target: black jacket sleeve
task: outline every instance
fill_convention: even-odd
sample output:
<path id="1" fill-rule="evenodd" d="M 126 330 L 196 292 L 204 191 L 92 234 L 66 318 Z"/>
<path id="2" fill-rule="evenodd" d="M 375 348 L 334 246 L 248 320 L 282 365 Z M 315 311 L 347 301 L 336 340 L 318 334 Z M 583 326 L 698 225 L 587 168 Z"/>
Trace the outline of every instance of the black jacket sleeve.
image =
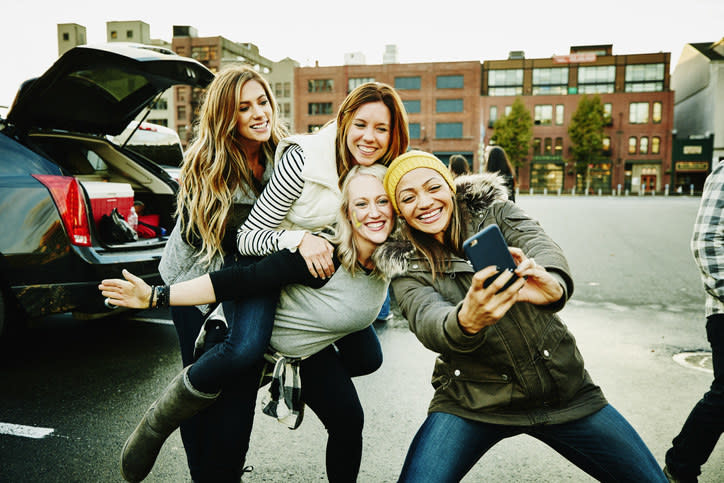
<path id="1" fill-rule="evenodd" d="M 287 284 L 301 284 L 315 288 L 320 288 L 329 280 L 316 278 L 311 275 L 303 258 L 298 251 L 292 252 L 286 249 L 267 256 L 257 262 L 250 264 L 235 263 L 228 265 L 217 271 L 209 273 L 217 301 L 231 300 L 241 297 L 250 297 L 267 294 L 272 291 L 277 291 Z M 335 269 L 339 269 L 339 262 L 335 252 L 333 259 Z"/>

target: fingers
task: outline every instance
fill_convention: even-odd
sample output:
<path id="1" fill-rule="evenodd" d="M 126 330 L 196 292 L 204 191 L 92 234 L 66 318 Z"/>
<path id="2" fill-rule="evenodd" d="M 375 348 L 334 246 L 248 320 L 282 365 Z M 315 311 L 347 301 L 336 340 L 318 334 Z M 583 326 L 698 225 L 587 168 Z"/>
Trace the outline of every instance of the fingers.
<path id="1" fill-rule="evenodd" d="M 136 276 L 127 270 L 123 268 L 122 273 L 122 274 L 126 280 L 127 280 L 135 285 L 140 285 L 145 283 L 142 279 Z"/>

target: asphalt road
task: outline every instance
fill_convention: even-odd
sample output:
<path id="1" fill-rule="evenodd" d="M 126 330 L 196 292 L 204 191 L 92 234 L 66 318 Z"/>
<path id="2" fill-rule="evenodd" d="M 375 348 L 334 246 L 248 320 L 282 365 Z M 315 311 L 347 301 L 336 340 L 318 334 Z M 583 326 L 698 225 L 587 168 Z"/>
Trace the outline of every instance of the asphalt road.
<path id="1" fill-rule="evenodd" d="M 712 381 L 706 363 L 698 369 L 675 362 L 676 353 L 709 350 L 704 331 L 703 292 L 687 245 L 699 199 L 684 197 L 674 198 L 548 197 L 523 195 L 518 204 L 535 217 L 567 253 L 576 285 L 573 299 L 561 314 L 576 336 L 590 373 L 612 403 L 637 429 L 659 462 L 690 410 Z M 81 323 L 64 316 L 44 319 L 0 358 L 0 482 L 121 482 L 117 467 L 121 446 L 147 406 L 180 368 L 176 336 L 166 312 L 152 311 L 129 317 Z M 395 482 L 411 438 L 423 420 L 432 391 L 429 381 L 434 355 L 420 345 L 397 313 L 390 322 L 377 327 L 385 356 L 383 367 L 377 373 L 355 380 L 366 414 L 365 443 L 360 482 Z M 256 467 L 244 481 L 293 482 L 324 481 L 324 428 L 310 411 L 300 429 L 292 431 L 258 412 L 246 463 Z M 466 477 L 464 482 L 493 481 L 593 481 L 539 441 L 523 436 L 504 441 L 491 450 Z M 175 431 L 163 449 L 148 482 L 190 481 L 179 435 Z M 724 452 L 721 444 L 705 467 L 701 482 L 724 482 Z"/>

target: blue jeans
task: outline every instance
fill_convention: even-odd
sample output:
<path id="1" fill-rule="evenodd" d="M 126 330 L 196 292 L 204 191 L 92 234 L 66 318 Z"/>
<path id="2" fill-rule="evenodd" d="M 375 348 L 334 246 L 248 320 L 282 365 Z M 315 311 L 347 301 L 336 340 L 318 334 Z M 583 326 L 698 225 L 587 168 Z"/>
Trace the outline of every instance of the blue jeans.
<path id="1" fill-rule="evenodd" d="M 507 426 L 479 422 L 440 412 L 430 413 L 416 435 L 409 449 L 400 477 L 399 482 L 458 482 L 489 449 L 502 439 L 522 434 L 527 434 L 545 443 L 591 476 L 602 482 L 668 482 L 657 462 L 637 433 L 621 415 L 611 406 L 607 405 L 596 413 L 570 423 L 530 426 Z"/>
<path id="2" fill-rule="evenodd" d="M 189 381 L 196 389 L 208 393 L 216 393 L 221 389 L 224 382 L 235 378 L 237 374 L 262 360 L 270 340 L 279 293 L 275 292 L 262 297 L 246 298 L 222 302 L 228 326 L 228 332 L 223 342 L 216 345 L 202 355 L 190 368 L 188 374 Z M 249 264 L 259 261 L 259 257 L 243 257 L 236 263 Z M 243 296 L 243 286 L 240 290 L 240 296 Z"/>
<path id="3" fill-rule="evenodd" d="M 238 483 L 242 474 L 252 428 L 258 383 L 264 363 L 260 360 L 238 373 L 235 378 L 222 384 L 220 396 L 214 404 L 182 423 L 180 429 L 191 477 L 195 483 Z M 172 307 L 172 315 L 179 339 L 180 348 L 184 367 L 194 362 L 193 355 L 194 342 L 204 321 L 203 315 L 194 307 Z"/>
<path id="4" fill-rule="evenodd" d="M 300 371 L 303 401 L 316 414 L 327 430 L 326 461 L 327 478 L 330 483 L 356 482 L 361 461 L 362 451 L 362 432 L 364 424 L 364 413 L 357 393 L 351 378 L 372 373 L 379 368 L 382 362 L 382 355 L 380 343 L 372 326 L 366 329 L 346 336 L 335 343 L 336 349 L 331 345 L 301 362 Z"/>
<path id="5" fill-rule="evenodd" d="M 673 446 L 666 452 L 666 464 L 672 475 L 683 481 L 695 480 L 701 472 L 701 467 L 708 459 L 715 447 L 720 436 L 724 430 L 724 314 L 714 314 L 709 317 L 706 324 L 707 336 L 712 349 L 712 355 L 714 379 L 709 390 L 694 407 L 685 422 L 679 434 L 673 440 Z"/>

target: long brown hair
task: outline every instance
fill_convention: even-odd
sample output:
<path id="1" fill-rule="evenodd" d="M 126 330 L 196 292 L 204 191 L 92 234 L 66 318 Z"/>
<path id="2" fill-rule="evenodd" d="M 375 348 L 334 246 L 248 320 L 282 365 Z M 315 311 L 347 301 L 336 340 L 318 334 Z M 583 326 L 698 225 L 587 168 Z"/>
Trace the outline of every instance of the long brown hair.
<path id="1" fill-rule="evenodd" d="M 350 126 L 356 112 L 362 105 L 373 102 L 383 102 L 390 111 L 390 141 L 387 151 L 378 162 L 386 166 L 390 164 L 395 158 L 407 150 L 409 143 L 409 130 L 407 114 L 403 104 L 399 96 L 393 88 L 386 84 L 377 82 L 369 82 L 360 85 L 349 94 L 340 106 L 337 117 L 336 155 L 337 167 L 340 188 L 346 175 L 355 163 L 346 141 Z"/>
<path id="2" fill-rule="evenodd" d="M 260 158 L 272 163 L 275 147 L 287 133 L 278 118 L 277 105 L 267 81 L 257 72 L 248 66 L 236 65 L 220 71 L 207 89 L 200 110 L 195 137 L 187 151 L 181 170 L 176 214 L 181 220 L 182 233 L 187 240 L 199 238 L 201 242 L 200 253 L 204 262 L 209 263 L 216 254 L 223 254 L 221 243 L 225 232 L 227 220 L 236 190 L 240 189 L 249 194 L 259 195 L 253 176 L 242 147 L 245 141 L 239 132 L 237 116 L 243 85 L 252 80 L 258 82 L 263 88 L 272 107 L 271 138 L 261 146 Z"/>

